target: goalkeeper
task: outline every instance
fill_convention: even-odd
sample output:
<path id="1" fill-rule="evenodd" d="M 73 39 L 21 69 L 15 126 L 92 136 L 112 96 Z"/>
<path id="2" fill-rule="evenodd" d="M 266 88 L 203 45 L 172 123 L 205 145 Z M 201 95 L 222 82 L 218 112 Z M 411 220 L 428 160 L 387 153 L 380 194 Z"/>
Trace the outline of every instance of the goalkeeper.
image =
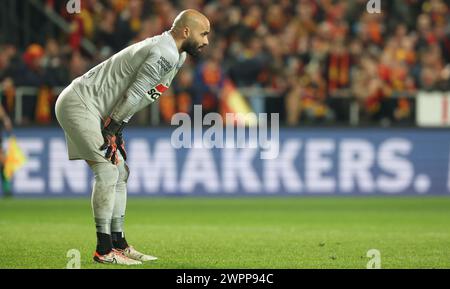
<path id="1" fill-rule="evenodd" d="M 197 55 L 207 45 L 210 26 L 208 19 L 198 11 L 190 9 L 181 12 L 176 18 L 170 30 L 127 47 L 73 81 L 60 95 L 55 106 L 56 116 L 65 133 L 68 150 L 69 160 L 86 160 L 94 175 L 94 182 L 91 200 L 97 235 L 97 245 L 93 260 L 98 262 L 131 265 L 157 259 L 155 257 L 141 253 L 128 244 L 124 232 L 124 222 L 127 194 L 127 183 L 129 172 L 126 162 L 127 156 L 123 134 L 124 127 L 135 113 L 158 99 L 171 83 L 174 77 L 186 59 L 186 54 Z"/>

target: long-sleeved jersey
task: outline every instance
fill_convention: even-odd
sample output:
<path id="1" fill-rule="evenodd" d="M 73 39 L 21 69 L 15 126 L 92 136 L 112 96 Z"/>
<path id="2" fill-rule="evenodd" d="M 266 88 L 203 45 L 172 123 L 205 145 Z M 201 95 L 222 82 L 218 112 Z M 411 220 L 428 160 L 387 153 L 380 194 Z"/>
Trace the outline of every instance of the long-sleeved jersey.
<path id="1" fill-rule="evenodd" d="M 186 58 L 186 52 L 179 53 L 175 41 L 170 33 L 166 31 L 160 35 L 155 36 L 129 46 L 93 68 L 72 82 L 73 88 L 90 110 L 104 119 L 109 116 L 118 122 L 123 121 L 127 122 L 135 113 L 159 98 L 163 92 L 167 89 Z"/>

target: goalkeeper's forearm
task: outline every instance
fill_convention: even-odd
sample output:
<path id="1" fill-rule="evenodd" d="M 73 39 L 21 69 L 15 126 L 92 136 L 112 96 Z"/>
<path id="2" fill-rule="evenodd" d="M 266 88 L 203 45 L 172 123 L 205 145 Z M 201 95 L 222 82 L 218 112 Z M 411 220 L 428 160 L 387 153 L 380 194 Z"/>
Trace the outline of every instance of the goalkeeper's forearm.
<path id="1" fill-rule="evenodd" d="M 124 97 L 116 106 L 110 116 L 112 119 L 119 123 L 123 122 L 127 123 L 138 107 L 140 100 L 133 97 Z"/>

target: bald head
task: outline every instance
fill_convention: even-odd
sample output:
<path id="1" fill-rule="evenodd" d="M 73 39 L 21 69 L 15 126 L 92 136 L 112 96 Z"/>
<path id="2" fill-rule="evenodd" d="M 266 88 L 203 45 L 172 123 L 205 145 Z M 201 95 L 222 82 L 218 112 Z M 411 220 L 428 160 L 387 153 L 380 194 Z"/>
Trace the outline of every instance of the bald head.
<path id="1" fill-rule="evenodd" d="M 209 21 L 206 16 L 199 12 L 199 11 L 192 9 L 187 9 L 178 14 L 174 21 L 172 26 L 172 30 L 181 30 L 186 27 L 192 28 L 196 28 L 200 26 L 204 28 L 209 28 Z"/>
<path id="2" fill-rule="evenodd" d="M 210 23 L 206 16 L 196 10 L 192 9 L 187 9 L 178 14 L 173 23 L 171 30 L 172 35 L 178 39 L 182 41 L 181 49 L 192 55 L 197 55 L 201 51 L 203 47 L 209 45 L 208 39 L 208 35 L 210 31 Z"/>

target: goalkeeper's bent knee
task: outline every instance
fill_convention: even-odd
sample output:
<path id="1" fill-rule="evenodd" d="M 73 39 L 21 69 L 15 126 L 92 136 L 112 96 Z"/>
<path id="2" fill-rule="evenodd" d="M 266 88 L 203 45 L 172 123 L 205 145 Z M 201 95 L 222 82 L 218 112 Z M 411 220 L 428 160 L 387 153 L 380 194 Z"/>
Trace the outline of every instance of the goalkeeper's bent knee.
<path id="1" fill-rule="evenodd" d="M 107 187 L 112 186 L 114 186 L 117 182 L 119 178 L 119 170 L 117 166 L 112 164 L 113 163 L 101 162 L 90 166 L 94 174 L 96 184 Z"/>
<path id="2" fill-rule="evenodd" d="M 129 173 L 129 168 L 126 163 L 125 161 L 121 160 L 117 166 L 119 174 L 118 178 L 118 182 L 123 182 L 127 183 L 129 177 L 130 171 Z"/>

